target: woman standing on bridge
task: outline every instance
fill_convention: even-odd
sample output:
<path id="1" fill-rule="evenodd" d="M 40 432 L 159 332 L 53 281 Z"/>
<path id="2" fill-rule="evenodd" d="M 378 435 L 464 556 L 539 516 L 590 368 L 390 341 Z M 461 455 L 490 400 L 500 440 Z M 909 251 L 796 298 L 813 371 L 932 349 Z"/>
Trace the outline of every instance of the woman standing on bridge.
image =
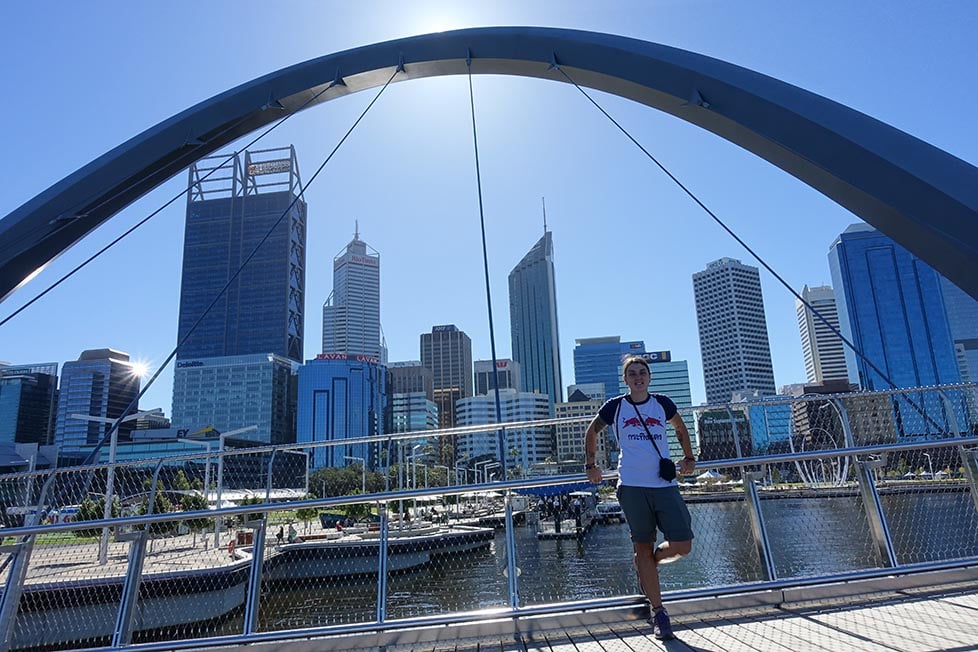
<path id="1" fill-rule="evenodd" d="M 678 464 L 683 474 L 692 474 L 695 464 L 688 431 L 672 400 L 664 396 L 648 393 L 651 376 L 648 364 L 641 356 L 625 359 L 623 376 L 629 393 L 607 400 L 588 427 L 585 436 L 586 469 L 589 480 L 598 484 L 602 478 L 601 470 L 596 465 L 597 437 L 608 425 L 612 425 L 620 446 L 618 497 L 630 529 L 634 552 L 634 562 L 642 589 L 650 603 L 651 615 L 649 621 L 659 639 L 674 639 L 669 616 L 663 607 L 657 565 L 677 560 L 690 552 L 693 535 L 689 513 L 678 489 L 675 466 L 670 459 L 665 423 L 672 424 L 685 456 Z M 656 529 L 663 533 L 665 541 L 655 548 Z"/>

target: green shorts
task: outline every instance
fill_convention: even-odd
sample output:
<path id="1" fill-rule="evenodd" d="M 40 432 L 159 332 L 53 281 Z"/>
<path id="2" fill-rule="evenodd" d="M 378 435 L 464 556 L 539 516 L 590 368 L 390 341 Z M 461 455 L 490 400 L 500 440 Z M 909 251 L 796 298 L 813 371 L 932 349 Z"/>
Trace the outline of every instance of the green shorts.
<path id="1" fill-rule="evenodd" d="M 618 487 L 617 495 L 629 526 L 633 543 L 655 543 L 657 529 L 661 531 L 666 541 L 687 541 L 693 539 L 690 514 L 677 486 L 653 488 L 623 485 Z"/>

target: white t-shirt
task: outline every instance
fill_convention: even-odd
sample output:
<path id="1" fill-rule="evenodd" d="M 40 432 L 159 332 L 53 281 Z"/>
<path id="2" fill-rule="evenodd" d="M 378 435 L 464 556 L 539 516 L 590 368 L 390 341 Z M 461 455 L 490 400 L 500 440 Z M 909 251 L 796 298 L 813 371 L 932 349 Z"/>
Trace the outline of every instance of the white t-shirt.
<path id="1" fill-rule="evenodd" d="M 676 485 L 676 480 L 667 481 L 661 478 L 658 473 L 660 456 L 670 458 L 666 429 L 666 424 L 678 411 L 672 400 L 659 394 L 652 394 L 642 403 L 633 403 L 624 395 L 611 398 L 600 408 L 599 415 L 603 422 L 613 428 L 620 445 L 619 485 L 650 487 L 664 487 Z M 651 441 L 648 432 L 653 436 Z M 659 454 L 653 448 L 654 444 Z"/>

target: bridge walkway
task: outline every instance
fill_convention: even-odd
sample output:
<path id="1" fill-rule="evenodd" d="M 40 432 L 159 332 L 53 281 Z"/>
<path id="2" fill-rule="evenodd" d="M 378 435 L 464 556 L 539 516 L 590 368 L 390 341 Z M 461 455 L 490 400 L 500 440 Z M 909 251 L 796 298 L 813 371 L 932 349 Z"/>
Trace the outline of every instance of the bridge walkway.
<path id="1" fill-rule="evenodd" d="M 648 611 L 637 603 L 625 607 L 561 613 L 524 619 L 502 619 L 451 625 L 248 645 L 248 652 L 269 652 L 287 649 L 291 652 L 365 650 L 395 652 L 637 652 L 662 650 L 673 652 L 831 652 L 855 650 L 877 652 L 961 652 L 978 649 L 978 568 L 965 573 L 929 574 L 932 579 L 945 579 L 945 583 L 915 586 L 904 578 L 888 578 L 854 589 L 851 584 L 686 600 L 668 603 L 677 639 L 659 642 L 645 621 Z"/>

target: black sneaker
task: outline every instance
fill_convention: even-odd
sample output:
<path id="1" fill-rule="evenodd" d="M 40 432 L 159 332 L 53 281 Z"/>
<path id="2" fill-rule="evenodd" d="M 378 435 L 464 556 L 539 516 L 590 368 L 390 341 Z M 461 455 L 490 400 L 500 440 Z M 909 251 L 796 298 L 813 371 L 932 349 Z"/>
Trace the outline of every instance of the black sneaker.
<path id="1" fill-rule="evenodd" d="M 671 625 L 670 619 L 665 609 L 663 608 L 657 611 L 655 610 L 647 622 L 654 627 L 654 635 L 657 640 L 671 640 L 675 638 Z"/>

